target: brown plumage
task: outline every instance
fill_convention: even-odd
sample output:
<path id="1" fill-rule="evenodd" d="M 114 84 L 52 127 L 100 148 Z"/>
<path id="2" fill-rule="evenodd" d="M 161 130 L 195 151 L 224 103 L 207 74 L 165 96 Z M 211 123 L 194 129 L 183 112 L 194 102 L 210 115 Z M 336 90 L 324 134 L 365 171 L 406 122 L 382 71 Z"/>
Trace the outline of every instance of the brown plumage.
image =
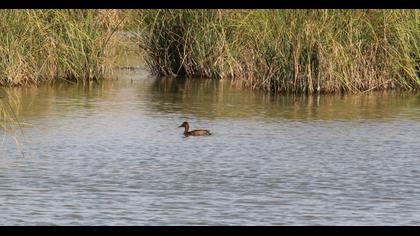
<path id="1" fill-rule="evenodd" d="M 184 135 L 187 136 L 202 136 L 211 135 L 210 131 L 208 130 L 199 130 L 187 131 L 189 130 L 189 126 L 188 122 L 184 122 L 178 127 L 184 127 Z"/>

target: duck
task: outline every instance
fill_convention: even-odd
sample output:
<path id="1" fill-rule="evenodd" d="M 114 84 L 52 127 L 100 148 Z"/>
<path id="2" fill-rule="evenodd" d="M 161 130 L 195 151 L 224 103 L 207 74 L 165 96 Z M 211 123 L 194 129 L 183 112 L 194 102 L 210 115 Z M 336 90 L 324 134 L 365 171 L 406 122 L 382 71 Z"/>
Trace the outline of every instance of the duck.
<path id="1" fill-rule="evenodd" d="M 187 136 L 204 136 L 211 135 L 210 131 L 208 130 L 196 130 L 188 131 L 189 129 L 189 123 L 185 121 L 177 128 L 184 127 L 184 135 Z"/>

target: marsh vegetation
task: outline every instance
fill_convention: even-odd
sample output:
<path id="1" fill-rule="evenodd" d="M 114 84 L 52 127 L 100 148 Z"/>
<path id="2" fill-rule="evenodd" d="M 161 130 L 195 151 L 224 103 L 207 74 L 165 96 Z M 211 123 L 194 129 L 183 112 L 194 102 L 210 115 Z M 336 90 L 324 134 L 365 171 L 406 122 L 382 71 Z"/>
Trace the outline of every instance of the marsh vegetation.
<path id="1" fill-rule="evenodd" d="M 146 66 L 158 76 L 216 78 L 230 78 L 246 86 L 276 93 L 319 93 L 342 92 L 356 93 L 374 90 L 395 89 L 410 90 L 419 88 L 420 38 L 420 10 L 0 10 L 0 29 L 5 33 L 0 36 L 0 85 L 25 85 L 54 80 L 77 81 L 96 81 L 111 77 L 117 58 L 126 57 L 128 49 L 145 56 Z"/>
<path id="2" fill-rule="evenodd" d="M 144 47 L 148 65 L 156 74 L 164 76 L 176 76 L 222 78 L 229 78 L 240 82 L 247 87 L 261 89 L 275 93 L 331 93 L 344 92 L 357 93 L 375 90 L 395 89 L 410 90 L 419 88 L 420 84 L 419 74 L 420 54 L 420 10 L 148 10 L 139 15 L 144 28 L 140 44 Z"/>

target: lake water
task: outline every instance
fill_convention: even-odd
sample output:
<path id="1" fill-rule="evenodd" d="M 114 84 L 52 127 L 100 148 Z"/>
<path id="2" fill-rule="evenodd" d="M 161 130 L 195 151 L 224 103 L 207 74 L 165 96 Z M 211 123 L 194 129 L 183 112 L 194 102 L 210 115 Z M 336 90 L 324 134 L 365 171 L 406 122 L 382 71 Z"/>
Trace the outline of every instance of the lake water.
<path id="1" fill-rule="evenodd" d="M 206 80 L 158 80 L 141 70 L 120 71 L 119 80 L 85 86 L 59 85 L 9 89 L 9 94 L 21 102 L 15 109 L 20 121 L 29 124 L 22 127 L 24 138 L 18 129 L 14 136 L 0 131 L 0 225 L 420 225 L 420 96 L 413 94 L 381 93 L 338 96 L 271 96 L 261 92 L 238 89 L 228 81 Z M 206 137 L 183 137 L 181 128 L 176 128 L 185 120 L 189 121 L 192 129 L 210 129 L 214 135 Z"/>

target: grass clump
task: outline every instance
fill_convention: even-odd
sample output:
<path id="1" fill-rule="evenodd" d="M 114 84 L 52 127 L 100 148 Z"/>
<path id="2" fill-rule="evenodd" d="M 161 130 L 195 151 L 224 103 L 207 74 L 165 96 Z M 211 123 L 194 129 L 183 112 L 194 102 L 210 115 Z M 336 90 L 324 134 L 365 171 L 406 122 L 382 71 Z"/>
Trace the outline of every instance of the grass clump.
<path id="1" fill-rule="evenodd" d="M 99 80 L 112 74 L 112 68 L 117 40 L 114 36 L 116 31 L 121 27 L 122 17 L 117 10 L 0 10 L 0 31 L 4 33 L 0 34 L 0 86 L 10 86 L 36 84 L 42 81 L 48 81 L 59 79 L 70 81 L 78 81 Z"/>
<path id="2" fill-rule="evenodd" d="M 344 92 L 359 93 L 364 91 L 394 89 L 411 90 L 420 88 L 419 70 L 420 58 L 420 21 L 419 10 L 142 10 L 137 15 L 137 23 L 143 27 L 138 38 L 140 47 L 146 52 L 146 62 L 155 74 L 166 76 L 226 78 L 231 78 L 247 87 L 258 88 L 275 93 L 327 93 Z"/>

